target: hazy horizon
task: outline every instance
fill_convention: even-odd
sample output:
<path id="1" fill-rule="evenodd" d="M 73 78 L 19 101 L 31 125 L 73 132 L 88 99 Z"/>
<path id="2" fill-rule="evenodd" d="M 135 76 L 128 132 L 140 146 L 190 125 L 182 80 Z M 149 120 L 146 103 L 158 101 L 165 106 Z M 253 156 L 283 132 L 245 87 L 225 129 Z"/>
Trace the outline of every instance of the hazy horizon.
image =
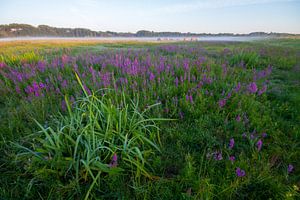
<path id="1" fill-rule="evenodd" d="M 72 28 L 87 28 L 96 31 L 130 32 L 134 33 L 140 30 L 146 30 L 158 32 L 166 31 L 171 32 L 213 33 L 233 33 L 246 34 L 252 32 L 272 32 L 300 34 L 300 27 L 299 23 L 300 19 L 300 0 L 245 0 L 241 1 L 235 0 L 191 0 L 187 1 L 179 0 L 168 0 L 164 1 L 152 0 L 136 0 L 128 1 L 114 0 L 108 1 L 98 0 L 68 0 L 61 2 L 58 0 L 49 1 L 43 0 L 29 0 L 25 1 L 17 0 L 0 0 L 0 24 L 21 23 L 35 26 L 40 25 L 47 25 L 55 27 Z"/>

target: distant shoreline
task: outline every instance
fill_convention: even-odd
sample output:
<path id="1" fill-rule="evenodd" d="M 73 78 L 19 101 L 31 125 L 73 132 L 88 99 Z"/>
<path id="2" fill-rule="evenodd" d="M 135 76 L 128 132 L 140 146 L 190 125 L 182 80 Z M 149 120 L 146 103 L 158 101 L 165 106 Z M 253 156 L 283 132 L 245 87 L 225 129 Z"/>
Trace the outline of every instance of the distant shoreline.
<path id="1" fill-rule="evenodd" d="M 20 24 L 12 23 L 14 24 L 0 25 L 0 38 L 38 37 L 65 38 L 102 38 L 100 39 L 109 38 L 125 38 L 130 40 L 134 39 L 139 40 L 138 38 L 143 38 L 140 40 L 144 40 L 144 38 L 148 38 L 152 40 L 155 38 L 188 38 L 227 37 L 236 38 L 243 37 L 300 37 L 300 34 L 283 33 L 271 32 L 263 32 L 259 31 L 247 33 L 201 33 L 183 32 L 161 31 L 158 32 L 154 31 L 144 30 L 140 30 L 134 33 L 130 32 L 99 31 L 96 31 L 85 28 L 61 28 L 44 25 L 33 26 L 28 24 Z"/>
<path id="2" fill-rule="evenodd" d="M 45 40 L 49 41 L 54 40 L 77 41 L 148 41 L 152 42 L 157 41 L 167 42 L 186 41 L 236 41 L 238 42 L 247 41 L 262 40 L 275 38 L 277 37 L 267 36 L 215 36 L 189 37 L 185 37 L 181 36 L 183 37 L 14 37 L 0 38 L 0 42 L 21 41 L 36 41 Z"/>

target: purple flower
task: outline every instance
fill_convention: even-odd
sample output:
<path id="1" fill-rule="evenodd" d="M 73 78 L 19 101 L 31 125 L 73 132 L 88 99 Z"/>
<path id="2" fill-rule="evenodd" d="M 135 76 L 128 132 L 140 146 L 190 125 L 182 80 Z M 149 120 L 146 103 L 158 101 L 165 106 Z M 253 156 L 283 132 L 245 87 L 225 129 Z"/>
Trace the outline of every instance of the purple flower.
<path id="1" fill-rule="evenodd" d="M 6 67 L 6 64 L 4 62 L 0 62 L 0 69 Z"/>
<path id="2" fill-rule="evenodd" d="M 238 93 L 241 87 L 240 81 L 235 88 L 236 89 L 234 89 L 236 93 Z"/>
<path id="3" fill-rule="evenodd" d="M 21 94 L 21 91 L 19 86 L 15 86 L 17 87 L 15 88 L 17 93 L 20 94 Z"/>
<path id="4" fill-rule="evenodd" d="M 36 97 L 39 97 L 40 95 L 39 91 L 35 91 L 34 93 Z"/>
<path id="5" fill-rule="evenodd" d="M 288 173 L 291 173 L 293 171 L 294 167 L 292 164 L 289 164 L 287 169 Z"/>
<path id="6" fill-rule="evenodd" d="M 149 80 L 152 81 L 155 79 L 155 75 L 151 72 L 150 71 Z"/>
<path id="7" fill-rule="evenodd" d="M 62 111 L 66 111 L 67 107 L 67 105 L 65 101 L 66 100 L 62 100 L 61 105 Z"/>
<path id="8" fill-rule="evenodd" d="M 41 88 L 42 89 L 46 87 L 45 84 L 44 85 L 41 81 L 39 84 L 40 89 Z"/>
<path id="9" fill-rule="evenodd" d="M 186 97 L 186 101 L 189 101 L 189 95 L 187 93 Z"/>
<path id="10" fill-rule="evenodd" d="M 39 85 L 35 82 L 33 82 L 32 86 L 34 91 L 37 92 L 39 89 Z"/>
<path id="11" fill-rule="evenodd" d="M 248 91 L 251 93 L 256 93 L 258 89 L 256 84 L 257 83 L 253 82 L 249 84 L 248 87 Z"/>
<path id="12" fill-rule="evenodd" d="M 232 163 L 233 162 L 235 161 L 235 156 L 230 156 L 229 159 Z"/>
<path id="13" fill-rule="evenodd" d="M 179 81 L 177 77 L 176 76 L 175 83 L 176 87 L 178 87 L 178 83 Z"/>
<path id="14" fill-rule="evenodd" d="M 17 77 L 18 81 L 22 82 L 23 78 L 22 79 L 22 74 L 18 73 L 20 74 L 17 74 Z"/>
<path id="15" fill-rule="evenodd" d="M 246 175 L 245 171 L 241 169 L 238 167 L 236 170 L 236 175 L 239 177 L 244 177 Z"/>
<path id="16" fill-rule="evenodd" d="M 267 88 L 266 84 L 265 86 L 264 84 L 263 88 L 258 91 L 258 95 L 261 95 L 266 92 Z"/>
<path id="17" fill-rule="evenodd" d="M 239 114 L 236 118 L 236 121 L 239 122 L 241 121 L 241 116 Z"/>
<path id="18" fill-rule="evenodd" d="M 220 108 L 223 108 L 224 107 L 226 103 L 226 99 L 221 99 L 221 101 L 220 99 L 218 103 Z"/>
<path id="19" fill-rule="evenodd" d="M 245 134 L 244 132 L 242 135 L 243 138 L 246 138 L 247 136 L 246 132 Z"/>
<path id="20" fill-rule="evenodd" d="M 193 98 L 191 94 L 189 97 L 190 104 L 191 103 L 193 103 Z"/>
<path id="21" fill-rule="evenodd" d="M 218 161 L 219 161 L 223 159 L 222 154 L 221 152 L 215 152 L 214 155 L 214 159 Z"/>
<path id="22" fill-rule="evenodd" d="M 263 143 L 261 139 L 259 139 L 256 145 L 257 146 L 257 150 L 260 151 L 262 147 Z"/>
<path id="23" fill-rule="evenodd" d="M 29 85 L 25 88 L 25 92 L 28 94 L 30 94 L 34 92 L 33 88 Z"/>
<path id="24" fill-rule="evenodd" d="M 63 80 L 62 85 L 61 83 L 62 88 L 66 88 L 67 86 L 67 80 Z"/>
<path id="25" fill-rule="evenodd" d="M 262 133 L 262 137 L 264 138 L 268 136 L 267 133 Z"/>
<path id="26" fill-rule="evenodd" d="M 227 99 L 230 99 L 232 95 L 232 92 L 229 92 L 227 96 Z"/>
<path id="27" fill-rule="evenodd" d="M 118 158 L 116 153 L 115 152 L 109 165 L 109 167 L 113 168 L 116 167 L 117 167 L 118 163 L 117 160 L 118 162 Z"/>
<path id="28" fill-rule="evenodd" d="M 234 138 L 231 138 L 229 142 L 229 149 L 232 149 L 233 148 L 235 143 Z"/>

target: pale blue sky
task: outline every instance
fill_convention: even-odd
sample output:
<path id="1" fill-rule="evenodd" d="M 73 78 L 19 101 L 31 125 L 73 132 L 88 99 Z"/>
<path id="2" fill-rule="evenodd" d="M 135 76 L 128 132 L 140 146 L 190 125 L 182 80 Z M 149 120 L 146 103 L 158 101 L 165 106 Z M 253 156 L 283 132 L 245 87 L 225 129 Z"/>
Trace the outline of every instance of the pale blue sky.
<path id="1" fill-rule="evenodd" d="M 247 33 L 256 31 L 300 33 L 300 0 L 0 0 L 0 24 L 17 23 L 26 23 L 34 25 L 43 24 L 60 27 L 81 27 L 99 31 L 109 31 L 135 32 L 143 29 L 157 31 L 169 31 L 218 33 L 220 32 Z"/>

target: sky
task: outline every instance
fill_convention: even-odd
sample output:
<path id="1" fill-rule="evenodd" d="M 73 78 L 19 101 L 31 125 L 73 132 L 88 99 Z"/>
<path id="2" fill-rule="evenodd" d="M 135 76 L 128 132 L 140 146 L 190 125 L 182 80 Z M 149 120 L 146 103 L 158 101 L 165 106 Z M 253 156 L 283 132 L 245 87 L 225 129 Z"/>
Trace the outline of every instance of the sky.
<path id="1" fill-rule="evenodd" d="M 259 31 L 272 32 L 300 33 L 300 0 L 0 0 L 0 24 L 19 23 L 24 23 L 36 26 L 42 24 L 58 27 L 74 28 L 76 27 L 87 28 L 98 31 L 135 32 L 139 30 L 162 31 L 172 31 L 202 33 L 247 33 Z"/>

